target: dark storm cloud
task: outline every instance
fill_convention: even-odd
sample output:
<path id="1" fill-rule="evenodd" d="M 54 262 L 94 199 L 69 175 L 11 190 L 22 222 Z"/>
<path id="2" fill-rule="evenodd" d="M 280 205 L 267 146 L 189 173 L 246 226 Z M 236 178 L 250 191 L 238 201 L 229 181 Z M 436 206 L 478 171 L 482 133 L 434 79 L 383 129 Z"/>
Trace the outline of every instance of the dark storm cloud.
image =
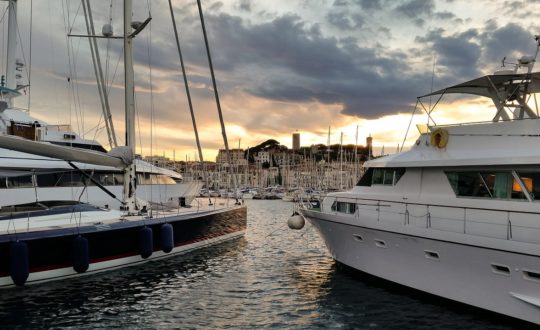
<path id="1" fill-rule="evenodd" d="M 484 46 L 486 60 L 493 61 L 501 60 L 506 55 L 511 62 L 515 62 L 515 59 L 510 56 L 518 56 L 518 54 L 534 55 L 533 41 L 531 33 L 520 26 L 513 24 L 509 24 L 498 29 L 488 30 L 481 35 L 481 42 Z"/>
<path id="2" fill-rule="evenodd" d="M 299 17 L 292 15 L 284 15 L 270 22 L 247 26 L 238 17 L 222 14 L 208 19 L 216 49 L 215 64 L 221 70 L 245 71 L 244 90 L 256 96 L 281 101 L 309 102 L 316 101 L 326 104 L 335 104 L 342 105 L 344 114 L 366 117 L 376 117 L 386 114 L 410 110 L 401 108 L 413 100 L 415 96 L 423 92 L 422 85 L 427 89 L 428 79 L 420 75 L 404 74 L 411 70 L 406 63 L 406 55 L 400 52 L 383 57 L 384 49 L 360 47 L 354 38 L 340 39 L 323 36 L 318 29 L 306 25 Z"/>
<path id="3" fill-rule="evenodd" d="M 437 66 L 442 66 L 448 69 L 448 75 L 453 76 L 457 79 L 463 79 L 463 77 L 471 77 L 480 75 L 478 62 L 482 53 L 481 48 L 474 38 L 478 35 L 477 31 L 473 29 L 450 36 L 444 35 L 444 30 L 438 29 L 427 34 L 425 37 L 415 39 L 421 43 L 428 43 L 429 47 L 427 47 L 429 50 L 436 53 Z"/>

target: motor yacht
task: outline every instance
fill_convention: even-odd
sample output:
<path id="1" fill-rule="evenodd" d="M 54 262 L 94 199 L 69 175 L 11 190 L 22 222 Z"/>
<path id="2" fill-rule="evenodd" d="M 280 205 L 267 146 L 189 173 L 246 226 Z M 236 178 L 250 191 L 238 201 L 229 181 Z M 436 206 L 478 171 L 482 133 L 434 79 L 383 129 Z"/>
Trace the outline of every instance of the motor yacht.
<path id="1" fill-rule="evenodd" d="M 533 72 L 536 56 L 522 56 L 510 70 L 508 65 L 497 72 L 436 91 L 418 98 L 418 102 L 431 118 L 434 109 L 424 107 L 425 98 L 438 97 L 437 104 L 444 95 L 457 94 L 492 100 L 493 120 L 483 122 L 437 125 L 432 119 L 428 126 L 420 127 L 418 136 L 409 150 L 397 154 L 366 161 L 364 174 L 352 191 L 328 193 L 319 209 L 308 205 L 300 208 L 300 213 L 318 230 L 332 256 L 336 261 L 374 276 L 435 295 L 540 325 L 540 148 L 540 121 L 535 94 L 540 92 L 540 72 Z M 536 36 L 537 50 L 540 43 Z"/>

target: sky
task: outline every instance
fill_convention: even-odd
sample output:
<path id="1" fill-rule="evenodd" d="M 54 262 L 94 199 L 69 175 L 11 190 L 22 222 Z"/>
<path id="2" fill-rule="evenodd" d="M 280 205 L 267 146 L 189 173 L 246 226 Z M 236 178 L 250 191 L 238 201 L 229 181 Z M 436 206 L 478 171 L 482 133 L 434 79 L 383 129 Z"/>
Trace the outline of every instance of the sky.
<path id="1" fill-rule="evenodd" d="M 403 141 L 418 96 L 493 72 L 500 67 L 502 58 L 512 61 L 524 54 L 533 55 L 535 50 L 534 35 L 540 33 L 540 27 L 532 14 L 540 8 L 540 1 L 390 0 L 281 0 L 264 1 L 236 0 L 203 0 L 202 4 L 226 129 L 230 147 L 254 146 L 272 137 L 291 148 L 293 131 L 301 133 L 301 145 L 327 143 L 330 126 L 330 143 L 339 143 L 343 132 L 343 142 L 364 144 L 368 135 L 373 136 L 376 153 L 384 146 L 386 153 L 393 153 Z M 31 114 L 51 124 L 70 123 L 75 131 L 89 139 L 96 139 L 108 148 L 87 38 L 66 37 L 67 33 L 86 34 L 80 2 L 73 0 L 35 1 L 19 0 L 18 21 L 20 32 L 18 55 L 27 64 L 22 81 L 32 80 L 30 91 L 17 99 L 16 106 L 30 108 Z M 135 38 L 134 45 L 138 145 L 137 153 L 162 155 L 179 160 L 196 158 L 196 145 L 167 0 L 135 0 L 133 20 L 142 21 L 152 15 L 152 22 Z M 206 160 L 214 160 L 218 149 L 224 147 L 196 1 L 175 0 L 173 5 L 200 137 Z M 100 39 L 99 44 L 117 136 L 122 144 L 124 133 L 122 41 Z M 432 114 L 437 124 L 464 121 L 490 120 L 494 114 L 486 99 L 451 99 Z M 92 0 L 91 4 L 97 33 L 104 23 L 111 23 L 116 35 L 122 35 L 122 1 Z M 5 70 L 7 18 L 0 16 L 1 40 L 0 73 Z M 428 123 L 419 107 L 405 145 L 411 144 L 417 136 L 415 124 Z M 0 8 L 3 15 L 6 6 L 2 1 Z"/>

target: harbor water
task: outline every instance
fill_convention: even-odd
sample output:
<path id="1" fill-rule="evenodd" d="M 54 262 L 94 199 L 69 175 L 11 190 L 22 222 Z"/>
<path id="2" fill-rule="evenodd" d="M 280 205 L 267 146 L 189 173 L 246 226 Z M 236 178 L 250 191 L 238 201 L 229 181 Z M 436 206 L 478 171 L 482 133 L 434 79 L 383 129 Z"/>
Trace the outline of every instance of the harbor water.
<path id="1" fill-rule="evenodd" d="M 248 229 L 244 238 L 184 255 L 112 272 L 62 281 L 0 291 L 0 327 L 5 328 L 150 328 L 213 329 L 226 328 L 241 329 L 278 328 L 411 329 L 508 329 L 519 325 L 511 320 L 381 281 L 339 265 L 330 256 L 314 228 L 307 224 L 303 230 L 295 231 L 287 229 L 286 222 L 292 211 L 293 204 L 280 201 L 248 201 Z"/>

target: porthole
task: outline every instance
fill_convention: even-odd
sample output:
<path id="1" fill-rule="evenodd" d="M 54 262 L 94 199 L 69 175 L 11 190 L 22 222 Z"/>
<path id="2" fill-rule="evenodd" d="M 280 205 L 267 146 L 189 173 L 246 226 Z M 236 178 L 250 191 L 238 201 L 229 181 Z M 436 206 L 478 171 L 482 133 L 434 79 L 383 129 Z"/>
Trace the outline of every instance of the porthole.
<path id="1" fill-rule="evenodd" d="M 510 274 L 510 269 L 508 266 L 497 264 L 492 263 L 491 265 L 492 271 L 493 273 L 503 275 L 509 276 Z"/>
<path id="2" fill-rule="evenodd" d="M 374 242 L 375 240 L 375 245 L 378 247 L 382 248 L 386 248 L 386 244 L 383 240 L 375 239 Z"/>
<path id="3" fill-rule="evenodd" d="M 426 250 L 424 250 L 425 256 L 426 258 L 435 260 L 439 260 L 439 256 L 438 252 Z"/>
<path id="4" fill-rule="evenodd" d="M 523 270 L 523 274 L 525 279 L 535 281 L 540 282 L 540 272 L 528 270 Z"/>

